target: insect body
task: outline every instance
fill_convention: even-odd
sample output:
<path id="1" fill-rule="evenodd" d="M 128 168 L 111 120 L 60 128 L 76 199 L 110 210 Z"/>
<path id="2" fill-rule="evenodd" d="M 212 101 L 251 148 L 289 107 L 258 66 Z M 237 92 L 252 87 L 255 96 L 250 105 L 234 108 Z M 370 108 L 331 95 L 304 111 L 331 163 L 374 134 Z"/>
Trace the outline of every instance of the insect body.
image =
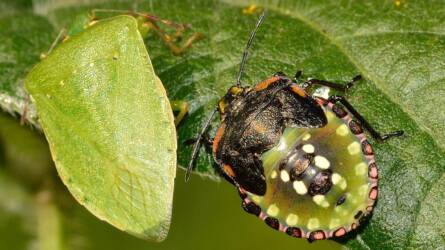
<path id="1" fill-rule="evenodd" d="M 322 108 L 316 104 L 315 100 L 305 95 L 298 86 L 292 84 L 290 80 L 282 76 L 275 76 L 259 84 L 252 89 L 233 87 L 220 103 L 219 108 L 222 118 L 222 124 L 213 143 L 213 153 L 218 164 L 223 165 L 223 170 L 237 183 L 251 192 L 260 195 L 264 195 L 266 191 L 266 184 L 261 157 L 264 152 L 270 149 L 278 142 L 285 128 L 290 127 L 302 127 L 313 128 L 325 126 L 327 121 Z"/>
<path id="2" fill-rule="evenodd" d="M 231 87 L 219 103 L 217 109 L 221 116 L 221 124 L 213 141 L 212 147 L 215 160 L 223 176 L 237 187 L 242 199 L 242 206 L 246 211 L 259 217 L 269 226 L 295 237 L 307 238 L 311 241 L 343 236 L 349 231 L 355 229 L 363 217 L 371 212 L 378 195 L 377 182 L 378 176 L 372 148 L 364 133 L 364 129 L 368 130 L 374 138 L 380 141 L 403 134 L 402 130 L 385 135 L 381 135 L 371 127 L 361 115 L 342 96 L 333 96 L 327 99 L 310 96 L 307 90 L 314 84 L 323 85 L 342 90 L 351 86 L 362 77 L 355 77 L 347 86 L 326 81 L 313 79 L 300 84 L 277 72 L 273 77 L 261 82 L 252 88 L 239 86 L 239 76 L 237 85 Z M 205 130 L 204 128 L 195 146 L 194 155 Z M 241 75 L 247 53 L 245 52 L 240 70 Z M 256 28 L 248 42 L 247 49 L 255 34 Z M 264 13 L 257 24 L 257 29 L 264 17 Z"/>

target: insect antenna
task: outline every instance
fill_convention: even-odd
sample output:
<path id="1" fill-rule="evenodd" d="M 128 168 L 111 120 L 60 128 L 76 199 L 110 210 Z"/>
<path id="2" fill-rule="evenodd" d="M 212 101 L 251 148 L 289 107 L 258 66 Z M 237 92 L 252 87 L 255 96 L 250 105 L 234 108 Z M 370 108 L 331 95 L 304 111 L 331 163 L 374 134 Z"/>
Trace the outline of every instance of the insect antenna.
<path id="1" fill-rule="evenodd" d="M 258 20 L 254 29 L 251 33 L 246 45 L 245 49 L 244 49 L 241 62 L 238 75 L 237 77 L 236 86 L 239 87 L 241 86 L 241 78 L 244 71 L 245 65 L 247 61 L 249 48 L 250 48 L 252 44 L 256 34 L 265 17 L 267 13 L 265 9 L 261 15 Z"/>
<path id="2" fill-rule="evenodd" d="M 200 148 L 203 137 L 207 130 L 209 126 L 211 121 L 218 110 L 218 108 L 215 108 L 205 123 L 201 131 L 196 139 L 192 152 L 192 155 L 186 171 L 185 181 L 188 181 L 191 173 L 193 169 L 194 163 L 198 155 L 198 152 Z M 237 87 L 240 87 L 241 83 L 240 81 L 248 56 L 248 51 L 252 44 L 256 34 L 264 19 L 266 15 L 266 11 L 264 11 L 259 18 L 254 29 L 251 33 L 246 45 L 245 49 L 244 49 L 241 62 L 236 84 Z"/>
<path id="3" fill-rule="evenodd" d="M 194 162 L 196 159 L 198 155 L 198 152 L 200 148 L 202 139 L 203 139 L 203 136 L 206 132 L 209 126 L 211 121 L 216 113 L 218 109 L 219 108 L 215 108 L 205 123 L 201 131 L 196 139 L 196 141 L 194 145 L 191 158 L 187 168 L 185 177 L 185 181 L 188 181 L 190 177 L 190 175 L 193 169 Z"/>

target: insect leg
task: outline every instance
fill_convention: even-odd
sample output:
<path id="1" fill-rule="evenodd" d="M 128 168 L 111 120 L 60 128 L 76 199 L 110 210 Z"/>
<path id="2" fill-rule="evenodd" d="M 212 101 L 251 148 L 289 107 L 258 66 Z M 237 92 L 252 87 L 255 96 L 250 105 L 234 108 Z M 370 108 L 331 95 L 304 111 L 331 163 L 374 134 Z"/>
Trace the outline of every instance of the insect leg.
<path id="1" fill-rule="evenodd" d="M 348 109 L 348 110 L 361 124 L 371 135 L 371 136 L 379 142 L 382 142 L 390 138 L 395 137 L 402 136 L 405 132 L 401 130 L 397 131 L 394 131 L 383 135 L 379 132 L 374 129 L 365 118 L 361 115 L 360 114 L 343 96 L 334 95 L 329 98 L 329 101 L 334 103 L 339 102 L 345 107 Z"/>
<path id="2" fill-rule="evenodd" d="M 173 37 L 165 32 L 161 27 L 154 22 L 149 21 L 143 24 L 150 29 L 154 30 L 157 35 L 161 38 L 174 55 L 180 55 L 184 53 L 188 48 L 190 48 L 193 43 L 200 40 L 204 38 L 204 35 L 198 32 L 193 33 L 188 39 L 179 46 L 175 45 L 175 40 L 181 36 L 184 29 L 185 29 L 189 26 L 185 25 L 181 26 L 176 29 L 176 32 Z"/>
<path id="3" fill-rule="evenodd" d="M 42 59 L 46 58 L 59 43 L 61 40 L 62 42 L 64 38 L 66 33 L 66 29 L 62 28 L 53 42 L 47 52 L 43 53 L 40 55 L 40 59 Z"/>
<path id="4" fill-rule="evenodd" d="M 312 85 L 320 85 L 325 86 L 344 92 L 348 89 L 352 87 L 356 82 L 362 79 L 361 75 L 357 75 L 350 81 L 346 84 L 341 84 L 328 81 L 324 80 L 315 79 L 311 79 L 302 84 L 302 88 L 307 91 Z M 301 70 L 296 73 L 299 74 L 298 77 L 301 75 Z"/>
<path id="5" fill-rule="evenodd" d="M 175 126 L 178 126 L 180 122 L 181 122 L 188 112 L 189 107 L 188 102 L 184 101 L 174 100 L 175 101 L 170 101 L 170 104 L 172 108 L 173 112 L 177 112 L 177 114 L 175 116 Z"/>
<path id="6" fill-rule="evenodd" d="M 94 9 L 91 11 L 91 15 L 92 19 L 97 19 L 97 13 L 110 13 L 125 14 L 133 16 L 139 16 L 152 23 L 161 23 L 178 31 L 176 32 L 179 32 L 174 35 L 180 37 L 181 36 L 183 31 L 188 28 L 190 28 L 190 25 L 181 23 L 177 23 L 170 20 L 163 19 L 151 14 L 147 13 L 143 13 L 135 11 L 124 10 L 108 9 Z"/>
<path id="7" fill-rule="evenodd" d="M 203 140 L 203 137 L 207 130 L 215 114 L 218 110 L 219 109 L 215 108 L 205 123 L 202 129 L 198 135 L 192 151 L 192 155 L 186 171 L 185 181 L 189 181 L 188 180 L 193 169 L 194 163 L 198 155 L 202 140 Z"/>
<path id="8" fill-rule="evenodd" d="M 183 53 L 195 42 L 204 38 L 203 34 L 195 32 L 189 37 L 185 41 L 185 42 L 178 46 L 176 45 L 176 41 L 182 38 L 183 34 L 187 29 L 191 29 L 191 25 L 187 24 L 180 23 L 176 23 L 172 21 L 160 18 L 156 16 L 147 13 L 143 13 L 132 11 L 123 10 L 103 9 L 95 9 L 91 11 L 91 16 L 95 19 L 97 19 L 97 13 L 116 13 L 125 14 L 142 18 L 140 25 L 140 28 L 143 28 L 141 33 L 145 33 L 152 30 L 160 37 L 171 51 L 174 55 L 179 55 Z M 175 30 L 175 33 L 171 35 L 161 28 L 159 24 L 169 27 Z"/>

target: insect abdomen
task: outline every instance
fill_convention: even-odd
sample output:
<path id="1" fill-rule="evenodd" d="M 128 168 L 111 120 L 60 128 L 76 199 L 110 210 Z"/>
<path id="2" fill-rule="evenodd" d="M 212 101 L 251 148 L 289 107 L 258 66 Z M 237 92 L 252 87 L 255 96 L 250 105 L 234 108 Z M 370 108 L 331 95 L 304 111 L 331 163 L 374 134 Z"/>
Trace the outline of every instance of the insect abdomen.
<path id="1" fill-rule="evenodd" d="M 330 106 L 325 106 L 325 112 L 328 119 L 328 124 L 321 128 L 286 128 L 277 145 L 262 155 L 263 166 L 267 184 L 267 190 L 264 196 L 248 195 L 244 202 L 252 202 L 260 207 L 262 212 L 259 216 L 265 219 L 271 217 L 279 221 L 281 231 L 300 231 L 300 236 L 312 239 L 320 239 L 335 236 L 341 236 L 357 226 L 360 218 L 371 210 L 377 194 L 377 180 L 368 175 L 368 171 L 374 166 L 374 158 L 366 154 L 367 147 L 362 146 L 363 142 L 367 142 L 363 134 L 358 135 L 349 128 L 351 118 L 347 116 L 340 118 L 335 115 Z"/>

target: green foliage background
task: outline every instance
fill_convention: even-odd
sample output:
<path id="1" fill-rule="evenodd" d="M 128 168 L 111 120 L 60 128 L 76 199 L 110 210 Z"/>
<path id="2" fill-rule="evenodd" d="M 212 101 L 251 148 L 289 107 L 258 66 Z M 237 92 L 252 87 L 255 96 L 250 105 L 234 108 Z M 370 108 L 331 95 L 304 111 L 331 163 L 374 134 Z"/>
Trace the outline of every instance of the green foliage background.
<path id="1" fill-rule="evenodd" d="M 256 16 L 242 14 L 242 7 L 255 2 L 270 9 L 269 15 L 259 32 L 248 64 L 244 83 L 251 85 L 269 76 L 276 71 L 282 71 L 291 75 L 298 69 L 303 69 L 305 76 L 336 81 L 347 81 L 356 74 L 362 74 L 366 78 L 347 94 L 350 100 L 381 132 L 402 128 L 407 136 L 382 144 L 374 144 L 380 171 L 380 197 L 372 219 L 350 241 L 341 242 L 345 248 L 360 249 L 428 249 L 443 247 L 444 237 L 444 182 L 445 156 L 444 152 L 445 126 L 445 87 L 443 83 L 445 74 L 444 3 L 440 1 L 371 1 L 367 2 L 341 1 L 170 1 L 120 1 L 94 4 L 100 7 L 148 11 L 164 18 L 192 23 L 195 29 L 208 37 L 197 43 L 182 57 L 174 57 L 154 35 L 145 41 L 156 72 L 164 84 L 171 99 L 187 100 L 191 105 L 190 114 L 179 128 L 179 162 L 185 165 L 191 150 L 181 143 L 196 134 L 208 113 L 225 91 L 234 81 L 241 53 Z M 27 72 L 39 59 L 40 53 L 46 51 L 60 28 L 69 26 L 76 15 L 91 8 L 91 4 L 86 2 L 37 0 L 31 1 L 0 2 L 0 105 L 4 109 L 12 113 L 21 111 L 25 98 L 22 81 Z M 214 177 L 211 155 L 203 149 L 198 164 L 198 172 Z M 241 221 L 248 220 L 254 230 L 262 230 L 264 226 L 253 218 L 239 217 Z M 240 242 L 253 242 L 259 238 L 247 230 L 238 234 L 245 234 L 246 238 L 238 238 Z M 207 205 L 193 207 L 190 217 L 199 217 L 199 210 L 216 208 Z M 282 239 L 283 245 L 290 241 L 271 230 L 263 235 L 275 239 Z M 186 201 L 191 203 L 214 196 L 207 193 L 204 197 L 194 197 Z M 237 196 L 227 187 L 228 192 L 214 194 L 220 196 Z M 36 124 L 35 113 L 31 108 L 29 121 Z M 177 185 L 177 190 L 187 189 L 188 185 Z M 214 215 L 230 219 L 232 214 Z M 194 176 L 191 185 L 202 181 Z M 235 198 L 230 208 L 238 206 Z M 172 236 L 176 226 L 173 218 Z M 185 226 L 186 233 L 194 235 Z"/>

